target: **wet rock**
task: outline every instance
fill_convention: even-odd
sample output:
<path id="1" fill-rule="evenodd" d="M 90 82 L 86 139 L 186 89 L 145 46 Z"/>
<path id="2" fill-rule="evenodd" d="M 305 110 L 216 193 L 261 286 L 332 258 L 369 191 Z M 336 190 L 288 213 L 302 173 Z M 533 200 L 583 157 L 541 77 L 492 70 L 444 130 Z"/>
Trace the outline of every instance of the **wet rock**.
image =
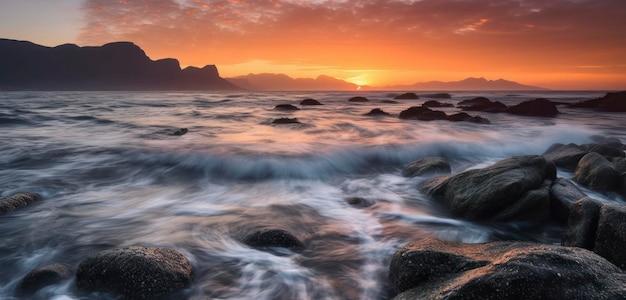
<path id="1" fill-rule="evenodd" d="M 600 209 L 594 248 L 594 252 L 598 254 L 622 269 L 626 269 L 626 205 L 616 204 L 605 204 Z"/>
<path id="2" fill-rule="evenodd" d="M 420 97 L 438 99 L 450 99 L 452 96 L 450 94 L 446 93 L 433 93 L 431 94 L 423 94 L 419 95 Z"/>
<path id="3" fill-rule="evenodd" d="M 316 105 L 324 105 L 317 100 L 313 99 L 308 98 L 310 99 L 305 99 L 300 102 L 300 105 L 305 105 L 309 106 Z"/>
<path id="4" fill-rule="evenodd" d="M 298 124 L 300 123 L 297 118 L 279 118 L 272 121 L 272 124 Z"/>
<path id="5" fill-rule="evenodd" d="M 404 119 L 412 119 L 424 121 L 441 120 L 446 120 L 447 116 L 444 112 L 438 111 L 434 111 L 428 108 L 419 106 L 414 106 L 405 110 L 400 113 L 399 118 Z"/>
<path id="6" fill-rule="evenodd" d="M 471 220 L 487 220 L 498 221 L 521 220 L 546 220 L 550 214 L 549 181 L 556 178 L 556 171 L 553 165 L 540 156 L 519 156 L 506 159 L 488 167 L 481 169 L 469 170 L 455 175 L 427 180 L 421 186 L 422 191 L 432 196 L 438 200 L 451 211 L 453 215 Z"/>
<path id="7" fill-rule="evenodd" d="M 504 112 L 508 108 L 503 103 L 496 101 L 492 101 L 487 98 L 483 97 L 477 97 L 472 99 L 460 101 L 457 106 L 462 108 L 462 110 L 467 111 L 480 111 L 494 113 Z"/>
<path id="8" fill-rule="evenodd" d="M 588 153 L 588 152 L 579 146 L 574 144 L 563 145 L 563 144 L 558 143 L 550 146 L 543 155 L 546 159 L 553 162 L 556 166 L 568 171 L 574 171 L 580 159 Z"/>
<path id="9" fill-rule="evenodd" d="M 554 117 L 559 114 L 559 112 L 555 104 L 546 99 L 540 98 L 523 102 L 508 108 L 506 112 L 510 114 L 520 115 L 527 116 L 550 117 Z"/>
<path id="10" fill-rule="evenodd" d="M 353 197 L 348 197 L 344 199 L 346 203 L 347 203 L 352 206 L 360 208 L 364 208 L 372 206 L 375 202 L 371 200 L 361 197 L 355 196 L 351 196 Z"/>
<path id="11" fill-rule="evenodd" d="M 33 202 L 40 199 L 39 195 L 35 193 L 23 192 L 24 193 L 19 193 L 4 197 L 0 197 L 0 215 L 5 213 L 10 212 L 16 209 L 21 208 L 28 206 Z"/>
<path id="12" fill-rule="evenodd" d="M 18 292 L 23 295 L 29 295 L 34 293 L 46 286 L 56 284 L 71 278 L 72 274 L 68 267 L 61 264 L 56 263 L 52 264 L 41 266 L 33 270 L 26 275 L 19 284 L 18 288 Z"/>
<path id="13" fill-rule="evenodd" d="M 410 92 L 408 93 L 406 93 L 395 96 L 394 99 L 419 99 L 419 96 L 417 94 Z"/>
<path id="14" fill-rule="evenodd" d="M 90 255 L 81 262 L 76 273 L 76 284 L 81 290 L 90 291 L 99 291 L 122 295 L 128 298 L 137 299 L 143 299 L 168 294 L 176 290 L 188 287 L 192 281 L 192 267 L 187 258 L 175 250 L 159 247 L 152 247 L 132 246 L 132 247 L 101 251 Z"/>
<path id="15" fill-rule="evenodd" d="M 438 101 L 434 100 L 430 100 L 425 102 L 421 105 L 424 107 L 453 107 L 453 104 L 446 103 L 442 103 Z"/>
<path id="16" fill-rule="evenodd" d="M 625 274 L 618 268 L 603 258 L 585 249 L 521 242 L 496 242 L 481 244 L 467 244 L 445 241 L 433 238 L 427 238 L 410 243 L 399 250 L 393 256 L 390 266 L 389 277 L 402 293 L 393 299 L 570 299 L 622 299 L 626 298 Z"/>
<path id="17" fill-rule="evenodd" d="M 576 201 L 587 196 L 586 194 L 581 191 L 569 180 L 561 178 L 556 178 L 553 182 L 550 188 L 550 207 L 552 216 L 557 220 L 563 224 L 566 224 L 568 220 L 569 211 Z"/>
<path id="18" fill-rule="evenodd" d="M 460 112 L 452 115 L 447 116 L 447 120 L 454 122 L 462 122 L 460 121 L 466 122 L 470 122 L 482 124 L 490 124 L 490 122 L 488 119 L 478 116 L 471 116 L 468 114 L 464 112 Z"/>
<path id="19" fill-rule="evenodd" d="M 368 101 L 370 100 L 365 97 L 359 96 L 355 96 L 357 97 L 353 97 L 348 100 L 350 102 L 370 102 Z"/>
<path id="20" fill-rule="evenodd" d="M 363 115 L 367 116 L 388 116 L 392 115 L 388 113 L 379 108 L 374 108 L 376 109 L 373 109 L 369 112 Z"/>
<path id="21" fill-rule="evenodd" d="M 625 173 L 626 171 L 626 158 L 620 157 L 614 157 L 609 159 L 615 169 L 620 173 Z"/>
<path id="22" fill-rule="evenodd" d="M 590 137 L 594 143 L 609 146 L 615 148 L 622 148 L 622 150 L 624 145 L 623 145 L 620 139 L 613 137 L 607 137 L 596 135 Z"/>
<path id="23" fill-rule="evenodd" d="M 579 102 L 569 106 L 576 108 L 590 108 L 603 111 L 614 112 L 626 112 L 626 91 L 622 91 L 620 92 L 608 93 L 604 96 L 600 98 L 593 99 Z"/>
<path id="24" fill-rule="evenodd" d="M 593 250 L 595 242 L 600 210 L 603 204 L 599 201 L 589 197 L 585 197 L 575 202 L 570 209 L 568 216 L 567 226 L 563 233 L 562 238 L 561 245 L 565 246 L 585 248 L 589 250 Z"/>
<path id="25" fill-rule="evenodd" d="M 188 128 L 181 128 L 172 133 L 173 136 L 181 136 L 186 134 L 187 132 L 188 134 Z"/>
<path id="26" fill-rule="evenodd" d="M 576 168 L 573 179 L 578 183 L 589 187 L 589 188 L 603 192 L 617 189 L 620 174 L 615 169 L 611 163 L 598 153 L 593 152 L 587 154 L 580 159 Z"/>
<path id="27" fill-rule="evenodd" d="M 254 232 L 248 235 L 244 238 L 243 243 L 247 245 L 255 248 L 278 247 L 293 249 L 300 249 L 304 248 L 303 243 L 291 233 L 285 230 L 279 229 L 261 229 Z"/>
<path id="28" fill-rule="evenodd" d="M 620 145 L 595 144 L 584 144 L 579 147 L 588 152 L 594 152 L 599 154 L 607 158 L 620 157 L 626 157 L 626 153 L 622 150 L 622 146 Z"/>
<path id="29" fill-rule="evenodd" d="M 278 104 L 280 105 L 276 105 L 274 109 L 277 110 L 289 111 L 293 111 L 300 110 L 299 108 L 293 105 L 289 104 Z"/>
<path id="30" fill-rule="evenodd" d="M 446 159 L 442 157 L 424 157 L 426 158 L 421 158 L 412 162 L 403 169 L 402 174 L 405 177 L 412 177 L 428 175 L 439 174 L 451 174 L 451 169 L 450 165 Z"/>

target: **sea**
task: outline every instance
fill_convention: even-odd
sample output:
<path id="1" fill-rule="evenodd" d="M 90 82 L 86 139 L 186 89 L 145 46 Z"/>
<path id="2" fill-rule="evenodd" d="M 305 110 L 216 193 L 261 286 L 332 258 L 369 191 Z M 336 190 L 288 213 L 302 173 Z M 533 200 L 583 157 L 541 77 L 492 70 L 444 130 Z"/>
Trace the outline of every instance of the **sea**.
<path id="1" fill-rule="evenodd" d="M 403 120 L 396 117 L 401 111 L 433 99 L 427 97 L 390 103 L 396 92 L 42 92 L 0 92 L 0 197 L 20 192 L 38 192 L 43 198 L 27 207 L 0 216 L 0 299 L 19 299 L 15 290 L 26 273 L 43 264 L 62 263 L 74 270 L 87 255 L 103 250 L 136 245 L 160 246 L 175 249 L 187 257 L 194 268 L 194 283 L 176 297 L 188 299 L 390 299 L 397 293 L 388 278 L 389 263 L 394 252 L 407 243 L 427 236 L 468 243 L 514 240 L 559 244 L 562 227 L 556 224 L 470 222 L 450 215 L 446 209 L 417 188 L 427 177 L 402 177 L 402 168 L 418 158 L 441 155 L 451 163 L 453 173 L 486 166 L 511 156 L 541 154 L 553 143 L 590 143 L 596 136 L 615 137 L 626 143 L 626 119 L 623 114 L 557 106 L 561 113 L 555 118 L 469 112 L 491 120 L 489 125 L 465 122 Z M 537 98 L 569 103 L 600 97 L 604 92 L 543 91 L 539 92 L 451 92 L 451 99 L 434 99 L 451 105 L 480 95 L 510 105 Z M 244 237 L 257 229 L 280 229 L 289 231 L 304 243 L 302 251 L 282 248 L 256 249 L 243 244 Z M 35 299 L 116 299 L 113 295 L 81 293 L 72 278 L 38 291 Z M 623 202 L 619 195 L 597 193 L 580 186 L 583 191 L 600 200 Z M 376 107 L 393 115 L 373 117 L 363 115 Z M 276 118 L 297 118 L 299 124 L 272 124 Z M 324 104 L 319 106 L 300 106 L 300 101 L 310 97 Z M 292 104 L 301 110 L 294 111 L 274 110 L 277 104 Z M 352 96 L 367 96 L 369 103 L 348 102 Z M 436 108 L 449 114 L 460 111 L 458 107 Z M 570 179 L 574 174 L 559 169 L 557 176 Z M 371 205 L 350 205 L 355 196 Z M 172 135 L 181 128 L 189 129 L 185 135 Z"/>

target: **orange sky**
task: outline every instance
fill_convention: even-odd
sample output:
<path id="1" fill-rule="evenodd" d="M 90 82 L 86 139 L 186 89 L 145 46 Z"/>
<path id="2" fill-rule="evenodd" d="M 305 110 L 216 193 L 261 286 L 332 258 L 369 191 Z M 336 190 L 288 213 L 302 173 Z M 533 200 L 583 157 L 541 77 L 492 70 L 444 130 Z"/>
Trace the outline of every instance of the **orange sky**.
<path id="1" fill-rule="evenodd" d="M 108 42 L 125 40 L 135 42 L 153 59 L 172 57 L 179 59 L 183 66 L 217 64 L 222 76 L 228 77 L 253 73 L 285 73 L 293 77 L 314 77 L 325 74 L 360 84 L 380 86 L 434 80 L 450 81 L 471 77 L 501 78 L 554 89 L 626 89 L 626 0 L 386 0 L 319 0 L 315 1 L 281 0 L 80 0 L 79 4 L 80 22 L 74 42 L 80 45 L 100 45 Z"/>

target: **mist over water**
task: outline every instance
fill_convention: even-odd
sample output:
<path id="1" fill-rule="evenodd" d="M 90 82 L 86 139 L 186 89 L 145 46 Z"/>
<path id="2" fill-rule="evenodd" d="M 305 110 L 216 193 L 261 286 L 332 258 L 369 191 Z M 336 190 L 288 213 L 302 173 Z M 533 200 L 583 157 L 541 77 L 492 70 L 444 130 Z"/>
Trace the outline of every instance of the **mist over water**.
<path id="1" fill-rule="evenodd" d="M 357 93 L 331 92 L 255 93 L 54 92 L 2 92 L 0 102 L 0 197 L 23 191 L 39 192 L 44 199 L 28 207 L 0 216 L 0 299 L 17 299 L 14 291 L 24 275 L 39 265 L 61 262 L 75 269 L 84 257 L 96 251 L 134 245 L 155 245 L 177 249 L 191 261 L 194 269 L 194 284 L 176 297 L 195 299 L 387 299 L 395 293 L 387 278 L 389 259 L 398 248 L 419 237 L 432 236 L 471 243 L 510 239 L 560 243 L 560 228 L 523 223 L 487 224 L 456 219 L 416 188 L 424 177 L 402 178 L 401 168 L 413 160 L 427 156 L 442 156 L 449 160 L 455 173 L 471 168 L 482 167 L 512 155 L 541 154 L 553 143 L 587 143 L 592 135 L 615 136 L 626 142 L 626 121 L 622 115 L 561 107 L 558 118 L 538 118 L 474 112 L 492 121 L 490 125 L 461 122 L 398 120 L 397 113 L 430 99 L 401 100 L 396 104 L 382 103 L 393 96 L 386 92 L 358 93 L 370 99 L 366 104 L 346 101 Z M 595 92 L 477 93 L 452 93 L 453 98 L 437 100 L 454 104 L 480 95 L 509 104 L 540 97 L 569 103 L 603 95 Z M 289 230 L 303 242 L 306 250 L 294 251 L 279 248 L 263 251 L 243 245 L 242 238 L 257 228 L 275 228 Z M 72 279 L 58 285 L 48 286 L 36 295 L 42 299 L 66 299 L 111 298 L 106 295 L 84 295 L 77 292 Z M 355 195 L 373 203 L 370 207 L 353 207 L 344 200 Z M 270 122 L 280 117 L 297 118 L 302 124 L 275 125 Z M 391 117 L 363 116 L 375 107 L 396 115 Z M 277 104 L 294 104 L 302 109 L 291 112 L 274 110 Z M 301 106 L 297 103 L 306 98 L 318 99 L 323 106 Z M 171 135 L 182 126 L 190 130 L 183 136 Z M 459 108 L 441 108 L 448 113 L 458 112 Z M 572 174 L 559 172 L 560 177 L 571 178 Z"/>

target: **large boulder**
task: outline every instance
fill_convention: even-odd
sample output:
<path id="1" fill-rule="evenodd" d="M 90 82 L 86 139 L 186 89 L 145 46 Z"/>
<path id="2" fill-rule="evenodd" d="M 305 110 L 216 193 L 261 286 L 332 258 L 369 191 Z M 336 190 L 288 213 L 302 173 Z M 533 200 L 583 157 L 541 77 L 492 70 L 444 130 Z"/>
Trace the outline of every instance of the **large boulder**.
<path id="1" fill-rule="evenodd" d="M 622 145 L 608 144 L 584 144 L 580 147 L 588 152 L 594 152 L 602 155 L 607 158 L 622 157 L 626 157 L 626 153 L 622 149 Z"/>
<path id="2" fill-rule="evenodd" d="M 600 210 L 603 204 L 599 201 L 589 197 L 585 197 L 575 202 L 570 209 L 568 216 L 567 226 L 563 233 L 562 238 L 561 245 L 565 246 L 578 247 L 593 250 L 596 238 L 596 234 Z"/>
<path id="3" fill-rule="evenodd" d="M 4 197 L 0 197 L 0 215 L 4 213 L 10 212 L 16 209 L 25 207 L 29 205 L 36 200 L 41 199 L 39 195 L 35 193 L 23 192 L 24 193 L 19 193 Z"/>
<path id="4" fill-rule="evenodd" d="M 410 92 L 402 94 L 401 94 L 394 97 L 394 99 L 419 99 L 419 96 L 417 94 Z"/>
<path id="5" fill-rule="evenodd" d="M 550 117 L 554 117 L 559 114 L 559 112 L 555 104 L 550 101 L 546 99 L 541 98 L 523 102 L 508 108 L 506 112 L 511 114 L 529 116 Z"/>
<path id="6" fill-rule="evenodd" d="M 626 275 L 618 268 L 603 258 L 585 249 L 523 242 L 496 242 L 481 244 L 468 244 L 445 241 L 433 238 L 426 238 L 408 244 L 396 252 L 392 259 L 390 266 L 389 277 L 401 293 L 394 298 L 395 300 L 413 299 L 626 299 Z"/>
<path id="7" fill-rule="evenodd" d="M 53 264 L 43 265 L 29 272 L 21 281 L 18 286 L 18 292 L 23 295 L 27 295 L 35 293 L 40 289 L 46 286 L 56 284 L 71 278 L 72 274 L 68 267 L 61 264 L 55 263 Z"/>
<path id="8" fill-rule="evenodd" d="M 567 223 L 569 212 L 574 203 L 580 199 L 586 197 L 587 195 L 581 191 L 569 180 L 561 178 L 556 178 L 553 182 L 550 188 L 550 206 L 552 215 L 555 219 L 564 224 Z"/>
<path id="9" fill-rule="evenodd" d="M 187 258 L 175 250 L 159 247 L 132 246 L 130 247 L 103 251 L 89 255 L 79 264 L 76 276 L 76 284 L 81 290 L 106 292 L 121 295 L 133 299 L 143 299 L 168 294 L 176 290 L 188 287 L 192 281 L 192 267 Z"/>
<path id="10" fill-rule="evenodd" d="M 471 220 L 488 220 L 497 221 L 520 220 L 544 220 L 548 218 L 550 213 L 550 200 L 549 195 L 550 181 L 556 178 L 556 171 L 553 165 L 540 156 L 519 156 L 503 160 L 486 168 L 470 170 L 451 176 L 431 179 L 422 183 L 421 188 L 424 192 L 433 196 L 445 206 L 449 208 L 453 215 Z"/>
<path id="11" fill-rule="evenodd" d="M 626 205 L 616 204 L 606 204 L 601 207 L 599 215 L 594 247 L 593 250 L 598 254 L 622 269 L 626 269 Z"/>
<path id="12" fill-rule="evenodd" d="M 564 145 L 559 143 L 551 145 L 544 153 L 543 156 L 548 160 L 553 162 L 556 166 L 568 171 L 574 171 L 580 159 L 589 152 L 577 145 L 573 144 Z"/>
<path id="13" fill-rule="evenodd" d="M 596 190 L 603 192 L 617 189 L 619 185 L 619 178 L 620 174 L 608 160 L 598 153 L 591 152 L 581 158 L 576 168 L 573 179 L 577 182 L 590 188 Z"/>
<path id="14" fill-rule="evenodd" d="M 402 174 L 405 177 L 412 177 L 428 175 L 439 174 L 449 174 L 451 171 L 451 166 L 445 158 L 441 157 L 425 157 L 412 162 L 403 169 Z"/>
<path id="15" fill-rule="evenodd" d="M 303 243 L 291 233 L 285 230 L 279 229 L 259 229 L 249 234 L 243 239 L 243 243 L 249 246 L 256 248 L 278 247 L 283 248 L 296 249 L 300 249 L 304 248 Z"/>

